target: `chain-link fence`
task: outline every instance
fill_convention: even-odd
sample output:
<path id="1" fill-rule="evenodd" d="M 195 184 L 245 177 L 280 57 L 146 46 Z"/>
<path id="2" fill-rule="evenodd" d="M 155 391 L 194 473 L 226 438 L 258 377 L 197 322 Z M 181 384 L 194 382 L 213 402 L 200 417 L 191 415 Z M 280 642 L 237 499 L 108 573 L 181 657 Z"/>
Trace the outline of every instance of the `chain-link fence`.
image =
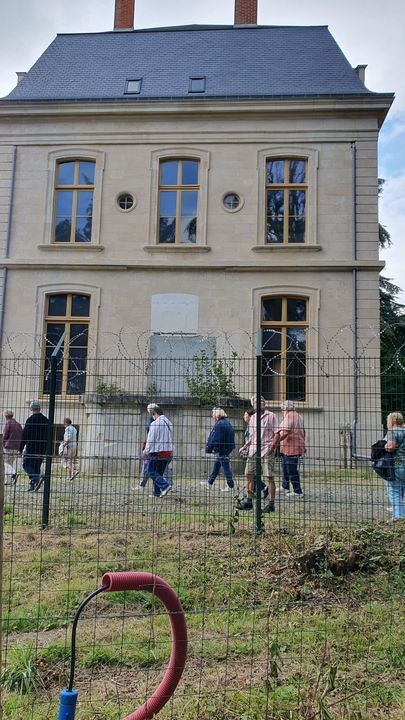
<path id="1" fill-rule="evenodd" d="M 396 412 L 404 408 L 405 382 L 401 365 L 392 367 L 389 378 L 380 377 L 378 359 L 368 358 L 288 358 L 288 383 L 283 382 L 270 355 L 242 359 L 203 351 L 197 359 L 164 357 L 88 359 L 85 365 L 27 359 L 1 360 L 2 405 L 23 425 L 31 414 L 30 403 L 39 398 L 46 424 L 39 481 L 30 493 L 26 456 L 5 451 L 3 594 L 3 711 L 10 720 L 56 718 L 59 689 L 66 686 L 70 654 L 70 626 L 76 607 L 108 571 L 138 570 L 158 574 L 173 586 L 185 609 L 189 636 L 188 660 L 181 684 L 159 716 L 184 720 L 378 718 L 400 719 L 404 713 L 403 671 L 404 667 L 403 616 L 404 566 L 403 522 L 391 523 L 385 485 L 372 470 L 369 459 L 371 443 L 382 436 L 386 387 Z M 170 653 L 170 636 L 162 607 L 148 594 L 124 591 L 98 597 L 83 613 L 76 647 L 76 686 L 79 691 L 78 719 L 119 719 L 144 702 L 162 676 Z M 263 395 L 276 427 L 283 422 L 282 400 L 292 399 L 305 427 L 305 450 L 296 457 L 302 496 L 286 488 L 284 458 L 272 452 L 270 470 L 254 464 L 254 496 L 249 509 L 245 459 L 239 453 L 250 434 L 245 415 L 255 394 Z M 164 476 L 172 491 L 157 498 L 144 451 L 149 426 L 147 404 L 158 404 L 173 427 L 174 452 Z M 212 406 L 221 407 L 235 430 L 235 449 L 230 455 L 233 489 L 221 474 L 209 485 L 214 457 L 206 454 L 206 442 L 213 425 Z M 58 456 L 70 420 L 77 433 L 77 454 Z M 266 444 L 266 417 L 256 413 L 262 443 Z M 270 479 L 276 486 L 274 511 L 266 512 L 272 492 Z"/>

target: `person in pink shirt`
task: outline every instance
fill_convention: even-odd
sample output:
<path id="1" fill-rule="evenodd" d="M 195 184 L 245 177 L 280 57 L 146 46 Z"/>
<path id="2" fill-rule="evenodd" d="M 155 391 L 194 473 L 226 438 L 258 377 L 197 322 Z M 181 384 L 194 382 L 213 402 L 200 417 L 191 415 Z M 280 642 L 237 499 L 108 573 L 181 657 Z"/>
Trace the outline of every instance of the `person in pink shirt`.
<path id="1" fill-rule="evenodd" d="M 265 408 L 265 399 L 261 398 L 260 408 L 261 412 L 261 459 L 262 477 L 268 488 L 268 504 L 263 508 L 263 512 L 274 512 L 275 508 L 275 497 L 274 464 L 271 454 L 273 446 L 273 442 L 277 428 L 277 421 L 276 416 Z M 239 449 L 239 453 L 243 456 L 247 450 L 248 455 L 246 460 L 245 473 L 247 497 L 237 504 L 238 509 L 243 510 L 252 510 L 255 485 L 254 479 L 256 468 L 257 436 L 257 405 L 256 396 L 251 397 L 251 405 L 256 412 L 253 414 L 249 422 L 249 435 L 247 440 L 243 446 Z"/>
<path id="2" fill-rule="evenodd" d="M 305 435 L 304 422 L 302 417 L 295 409 L 294 404 L 291 400 L 286 400 L 280 405 L 283 412 L 283 418 L 277 431 L 277 434 L 280 446 L 282 480 L 280 491 L 284 492 L 291 497 L 302 497 L 303 493 L 301 485 L 298 467 L 300 458 L 305 452 Z"/>

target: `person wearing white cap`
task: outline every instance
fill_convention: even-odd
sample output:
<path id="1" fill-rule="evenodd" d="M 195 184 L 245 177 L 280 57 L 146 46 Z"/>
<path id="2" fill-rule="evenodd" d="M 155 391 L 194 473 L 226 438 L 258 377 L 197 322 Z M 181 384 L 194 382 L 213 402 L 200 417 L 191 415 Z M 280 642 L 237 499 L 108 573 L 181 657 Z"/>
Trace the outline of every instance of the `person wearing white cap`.
<path id="1" fill-rule="evenodd" d="M 289 400 L 285 400 L 280 406 L 283 413 L 283 418 L 277 431 L 280 444 L 281 461 L 282 481 L 280 490 L 285 492 L 289 497 L 302 497 L 303 493 L 300 480 L 298 466 L 301 455 L 305 453 L 305 435 L 304 422 L 302 417 L 295 409 L 293 401 Z"/>

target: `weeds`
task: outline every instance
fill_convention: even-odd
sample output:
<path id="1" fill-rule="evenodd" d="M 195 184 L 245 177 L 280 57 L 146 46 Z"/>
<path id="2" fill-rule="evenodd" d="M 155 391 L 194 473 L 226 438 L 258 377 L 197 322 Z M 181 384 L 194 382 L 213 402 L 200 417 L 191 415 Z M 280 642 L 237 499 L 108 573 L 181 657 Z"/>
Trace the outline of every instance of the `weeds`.
<path id="1" fill-rule="evenodd" d="M 8 720 L 19 720 L 26 716 L 38 720 L 50 718 L 47 698 L 58 691 L 69 653 L 61 628 L 70 625 L 77 603 L 96 586 L 104 570 L 151 569 L 172 584 L 186 609 L 189 638 L 189 658 L 183 682 L 170 707 L 162 711 L 162 720 L 178 717 L 184 720 L 339 720 L 399 720 L 404 696 L 401 677 L 404 666 L 404 628 L 400 622 L 404 584 L 400 558 L 404 556 L 402 536 L 395 527 L 315 530 L 298 535 L 269 527 L 265 536 L 259 538 L 240 532 L 233 534 L 225 526 L 221 535 L 141 531 L 132 535 L 118 531 L 101 535 L 81 530 L 47 533 L 42 551 L 38 551 L 39 532 L 19 530 L 12 564 L 4 563 L 5 574 L 12 569 L 12 591 L 8 594 L 9 583 L 5 577 L 5 610 L 11 609 L 4 621 L 11 645 L 20 637 L 20 647 L 8 650 L 7 667 L 2 676 Z M 159 603 L 148 593 L 122 592 L 101 595 L 84 614 L 78 630 L 77 673 L 81 683 L 81 720 L 117 720 L 117 703 L 131 711 L 130 698 L 162 674 L 170 653 L 170 635 L 167 618 Z M 33 706 L 28 710 L 25 694 L 30 693 Z M 31 638 L 38 646 L 36 662 Z M 354 548 L 357 561 L 348 563 Z M 364 705 L 373 709 L 364 716 Z"/>
<path id="2" fill-rule="evenodd" d="M 41 683 L 35 661 L 35 651 L 32 643 L 24 647 L 16 647 L 11 650 L 7 667 L 3 671 L 1 677 L 2 684 L 5 689 L 23 695 L 38 691 Z"/>

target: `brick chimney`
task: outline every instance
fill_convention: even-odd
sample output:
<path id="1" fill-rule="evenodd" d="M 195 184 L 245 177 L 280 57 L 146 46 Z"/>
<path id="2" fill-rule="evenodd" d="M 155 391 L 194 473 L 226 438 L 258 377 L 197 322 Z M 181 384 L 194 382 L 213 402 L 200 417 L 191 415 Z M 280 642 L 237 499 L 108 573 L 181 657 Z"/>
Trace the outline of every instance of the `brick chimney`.
<path id="1" fill-rule="evenodd" d="M 134 24 L 135 0 L 115 0 L 114 29 L 115 30 L 133 30 Z"/>
<path id="2" fill-rule="evenodd" d="M 257 0 L 235 0 L 235 4 L 234 25 L 257 25 Z"/>

